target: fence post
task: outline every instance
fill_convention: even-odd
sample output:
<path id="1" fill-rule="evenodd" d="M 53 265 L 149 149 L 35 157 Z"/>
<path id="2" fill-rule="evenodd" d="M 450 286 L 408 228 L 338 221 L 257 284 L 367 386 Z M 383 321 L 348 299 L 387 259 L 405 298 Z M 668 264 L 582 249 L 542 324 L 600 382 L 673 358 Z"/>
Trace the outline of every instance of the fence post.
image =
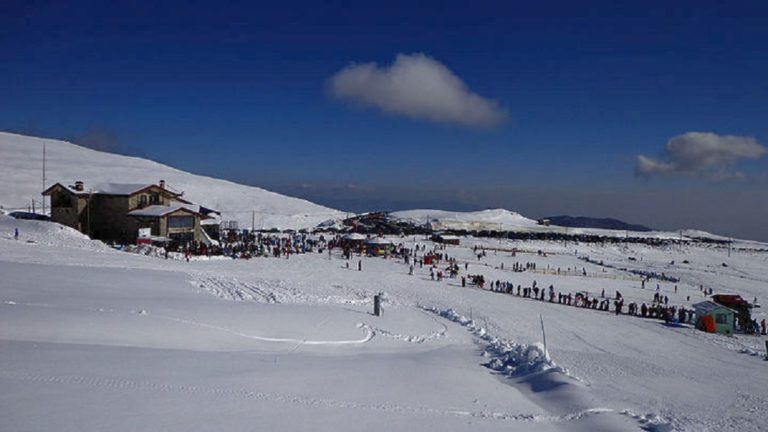
<path id="1" fill-rule="evenodd" d="M 379 316 L 381 315 L 380 300 L 380 295 L 378 294 L 374 296 L 374 315 L 378 317 Z"/>
<path id="2" fill-rule="evenodd" d="M 547 348 L 546 338 L 544 325 L 543 321 L 543 317 L 540 313 L 540 318 L 542 333 L 543 337 L 544 353 L 546 358 L 549 358 L 549 356 Z"/>

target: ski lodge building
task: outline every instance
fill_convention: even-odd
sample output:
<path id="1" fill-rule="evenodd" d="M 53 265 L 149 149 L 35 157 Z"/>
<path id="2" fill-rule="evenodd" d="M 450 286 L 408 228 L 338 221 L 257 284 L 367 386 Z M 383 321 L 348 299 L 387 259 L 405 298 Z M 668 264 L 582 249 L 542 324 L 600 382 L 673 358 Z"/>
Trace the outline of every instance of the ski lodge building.
<path id="1" fill-rule="evenodd" d="M 153 238 L 163 241 L 183 242 L 196 241 L 208 243 L 208 237 L 202 230 L 201 221 L 209 218 L 212 211 L 190 202 L 182 198 L 183 192 L 176 192 L 168 188 L 162 179 L 158 184 L 102 183 L 87 187 L 81 180 L 70 186 L 59 183 L 55 183 L 43 192 L 43 196 L 50 196 L 51 206 L 51 220 L 74 228 L 92 238 L 126 244 L 135 242 L 140 228 L 149 228 Z"/>

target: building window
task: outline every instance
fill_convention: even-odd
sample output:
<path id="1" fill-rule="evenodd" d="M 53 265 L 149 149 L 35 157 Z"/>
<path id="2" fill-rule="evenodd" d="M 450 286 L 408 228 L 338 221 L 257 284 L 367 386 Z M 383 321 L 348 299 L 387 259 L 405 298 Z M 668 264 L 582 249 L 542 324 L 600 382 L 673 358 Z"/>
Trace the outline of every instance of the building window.
<path id="1" fill-rule="evenodd" d="M 56 193 L 52 195 L 51 202 L 51 207 L 72 207 L 72 200 L 70 195 L 62 193 Z"/>
<path id="2" fill-rule="evenodd" d="M 190 228 L 188 229 L 194 228 L 195 221 L 193 216 L 169 216 L 168 219 L 168 228 Z"/>
<path id="3" fill-rule="evenodd" d="M 159 205 L 160 203 L 160 195 L 157 193 L 153 193 L 151 194 L 150 195 L 150 205 Z"/>
<path id="4" fill-rule="evenodd" d="M 145 207 L 147 204 L 147 196 L 145 195 L 140 195 L 139 198 L 139 207 Z"/>
<path id="5" fill-rule="evenodd" d="M 719 324 L 726 324 L 728 323 L 727 316 L 726 314 L 716 314 L 716 323 Z"/>

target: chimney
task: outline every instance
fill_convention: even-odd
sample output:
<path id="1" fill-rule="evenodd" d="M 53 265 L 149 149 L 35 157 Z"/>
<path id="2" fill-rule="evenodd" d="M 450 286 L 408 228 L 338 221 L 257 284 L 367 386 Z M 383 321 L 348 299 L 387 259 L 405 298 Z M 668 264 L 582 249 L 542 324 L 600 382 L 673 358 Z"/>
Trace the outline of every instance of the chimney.
<path id="1" fill-rule="evenodd" d="M 77 191 L 83 191 L 84 189 L 84 185 L 83 181 L 79 181 L 79 180 L 75 182 L 75 184 L 74 189 Z"/>
<path id="2" fill-rule="evenodd" d="M 165 189 L 166 183 L 165 185 L 165 180 L 160 180 L 159 182 L 159 186 L 161 189 Z"/>

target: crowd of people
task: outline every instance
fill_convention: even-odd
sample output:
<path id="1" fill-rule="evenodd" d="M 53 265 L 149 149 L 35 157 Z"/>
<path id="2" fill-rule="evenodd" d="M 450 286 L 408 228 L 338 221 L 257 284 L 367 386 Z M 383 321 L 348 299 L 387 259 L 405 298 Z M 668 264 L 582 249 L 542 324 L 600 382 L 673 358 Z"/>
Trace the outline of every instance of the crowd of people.
<path id="1" fill-rule="evenodd" d="M 318 239 L 303 233 L 284 235 L 232 230 L 222 233 L 219 241 L 213 244 L 207 244 L 203 242 L 188 242 L 177 245 L 176 249 L 181 252 L 188 261 L 191 256 L 224 256 L 236 259 L 247 259 L 258 257 L 290 258 L 291 255 L 309 253 L 317 251 L 322 253 L 329 243 L 322 234 Z M 168 256 L 171 248 L 166 248 L 166 259 Z"/>
<path id="2" fill-rule="evenodd" d="M 653 301 L 639 304 L 637 302 L 625 303 L 625 299 L 620 292 L 616 291 L 614 296 L 607 298 L 603 289 L 600 296 L 592 296 L 587 292 L 565 293 L 556 291 L 553 284 L 546 288 L 538 286 L 535 279 L 530 286 L 515 285 L 507 281 L 497 280 L 489 284 L 489 290 L 493 292 L 508 294 L 523 298 L 563 305 L 608 312 L 612 311 L 617 315 L 621 314 L 640 317 L 661 319 L 667 322 L 693 323 L 694 317 L 694 311 L 680 306 L 668 306 L 669 298 L 655 293 Z M 479 288 L 484 289 L 485 279 L 482 275 L 473 275 L 469 277 L 471 283 Z"/>
<path id="3" fill-rule="evenodd" d="M 462 276 L 459 261 L 445 253 L 445 245 L 436 245 L 429 250 L 426 244 L 415 244 L 410 248 L 401 243 L 386 247 L 383 255 L 389 258 L 401 259 L 409 268 L 408 274 L 413 276 L 415 268 L 428 267 L 431 280 L 441 281 L 445 278 L 460 278 L 462 287 L 469 285 L 495 292 L 555 304 L 636 317 L 663 320 L 668 323 L 685 323 L 692 324 L 696 321 L 694 310 L 681 306 L 669 305 L 670 297 L 661 293 L 658 282 L 652 297 L 647 302 L 627 301 L 619 291 L 607 297 L 604 288 L 599 295 L 585 291 L 575 292 L 560 292 L 551 284 L 546 288 L 538 285 L 536 279 L 528 286 L 501 280 L 488 281 L 483 274 L 468 274 L 469 262 L 465 262 L 462 268 L 468 273 Z M 217 245 L 206 245 L 202 243 L 190 243 L 183 246 L 184 255 L 188 260 L 190 255 L 222 255 L 237 259 L 260 257 L 290 258 L 294 254 L 315 253 L 328 253 L 329 259 L 333 249 L 341 249 L 342 256 L 347 260 L 346 267 L 354 254 L 363 255 L 371 252 L 361 243 L 351 243 L 338 236 L 326 239 L 323 235 L 315 237 L 301 233 L 286 235 L 231 231 L 224 234 Z M 677 278 L 652 272 L 636 271 L 642 277 L 641 288 L 645 288 L 647 282 L 653 278 L 669 282 L 678 282 Z M 514 262 L 508 270 L 517 273 L 537 270 L 537 263 L 532 261 Z M 754 320 L 751 324 L 755 334 L 766 334 L 766 323 L 764 319 L 760 322 Z M 479 261 L 488 256 L 484 248 L 475 246 L 473 252 Z M 580 257 L 584 261 L 606 267 L 612 267 L 602 262 Z M 712 289 L 699 286 L 700 291 L 705 295 L 712 293 Z M 573 267 L 573 271 L 586 276 L 586 270 Z M 362 260 L 357 261 L 357 270 L 362 271 Z M 566 274 L 558 267 L 556 274 Z M 544 252 L 538 251 L 539 256 L 546 256 Z M 503 262 L 497 269 L 504 270 Z M 677 284 L 673 290 L 677 294 Z"/>
<path id="4" fill-rule="evenodd" d="M 670 297 L 662 293 L 660 284 L 656 283 L 656 290 L 647 302 L 627 301 L 618 290 L 611 296 L 606 296 L 604 288 L 597 296 L 585 291 L 570 293 L 558 292 L 552 284 L 545 288 L 538 285 L 537 281 L 533 280 L 530 286 L 516 285 L 511 282 L 502 280 L 488 281 L 483 274 L 469 274 L 460 276 L 462 287 L 466 287 L 468 283 L 478 288 L 539 301 L 594 310 L 635 317 L 662 320 L 669 324 L 695 324 L 696 317 L 693 309 L 678 305 L 670 305 Z M 663 274 L 648 272 L 638 272 L 644 276 L 641 282 L 641 288 L 645 288 L 647 282 L 654 278 L 669 282 L 678 282 L 679 279 Z M 536 262 L 515 262 L 509 270 L 516 272 L 523 272 L 537 269 Z M 438 266 L 439 260 L 437 256 L 430 269 L 431 280 L 442 280 L 444 273 Z M 453 259 L 444 270 L 452 277 L 456 277 L 459 269 L 458 263 Z M 765 319 L 761 324 L 754 320 L 755 334 L 765 334 Z M 476 246 L 472 249 L 475 255 L 481 258 L 488 256 L 486 250 Z M 701 286 L 700 290 L 706 295 L 712 293 L 712 289 Z M 586 276 L 586 269 L 582 268 L 577 272 Z M 675 284 L 672 288 L 676 294 L 679 288 Z M 504 265 L 500 263 L 498 269 L 504 270 Z M 468 263 L 464 263 L 464 269 L 468 270 Z M 413 274 L 412 266 L 408 274 Z M 556 274 L 561 274 L 559 267 Z M 690 302 L 690 295 L 686 298 Z M 597 263 L 603 265 L 602 261 Z"/>

